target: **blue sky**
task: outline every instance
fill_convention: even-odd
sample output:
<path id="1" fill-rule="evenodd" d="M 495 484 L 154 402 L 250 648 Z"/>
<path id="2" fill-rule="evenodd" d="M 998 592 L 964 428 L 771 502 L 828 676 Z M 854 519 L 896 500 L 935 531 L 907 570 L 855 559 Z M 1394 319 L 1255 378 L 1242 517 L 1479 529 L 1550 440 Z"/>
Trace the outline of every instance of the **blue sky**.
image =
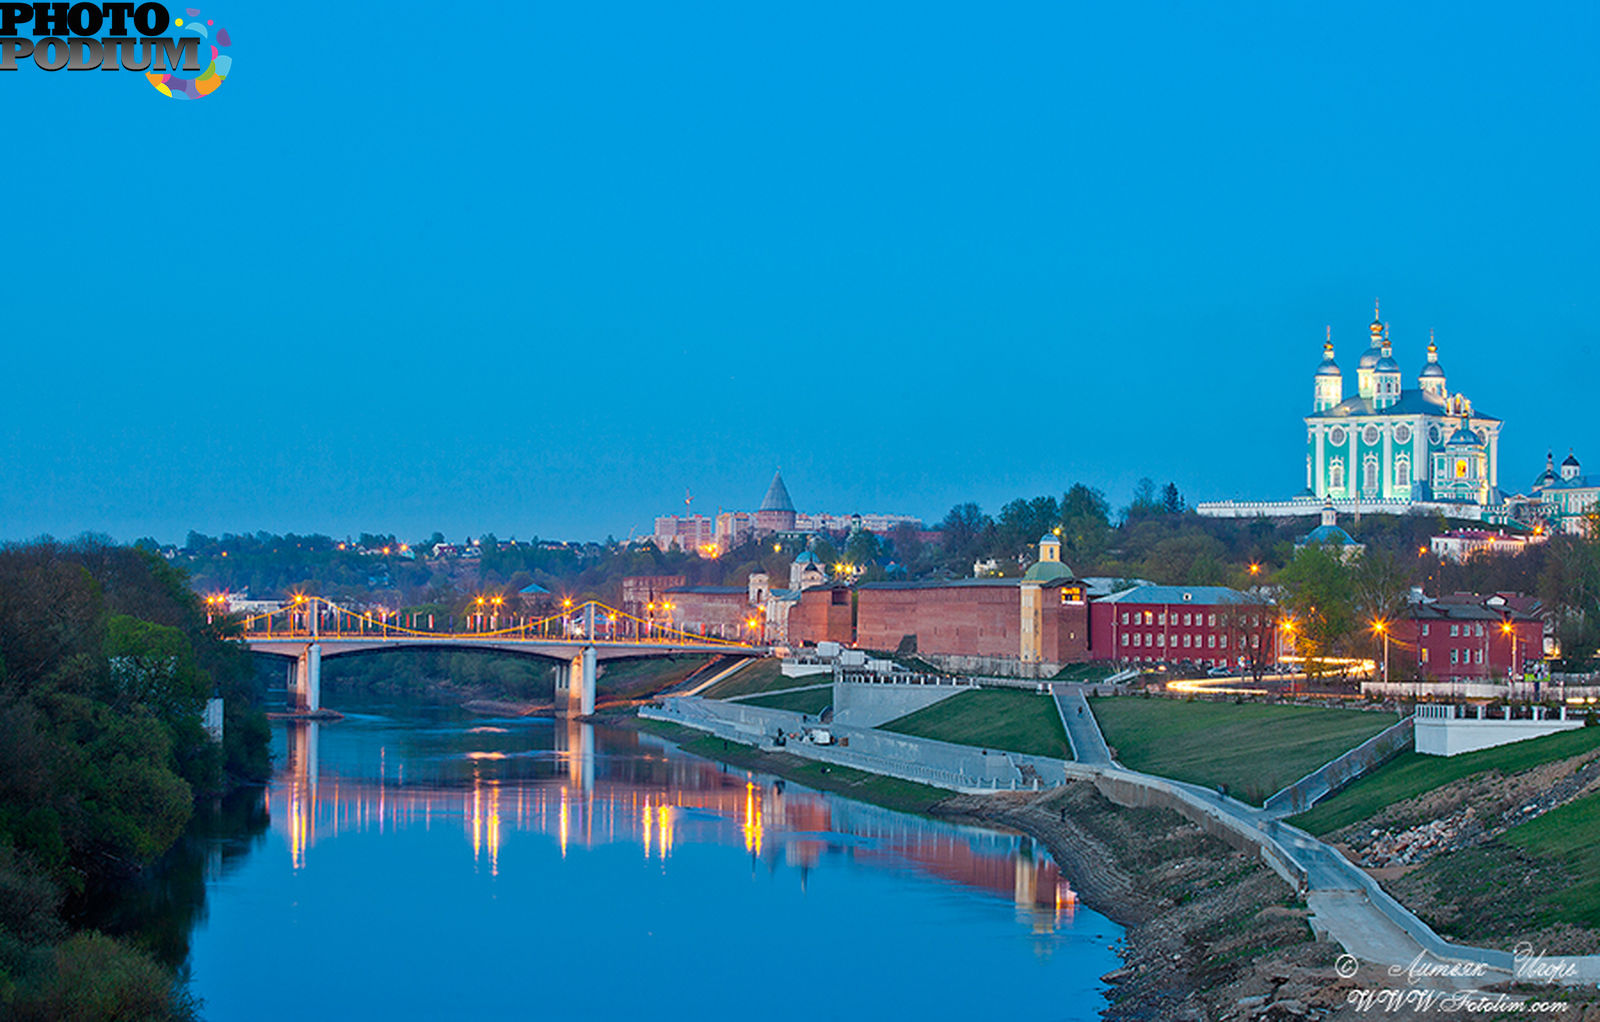
<path id="1" fill-rule="evenodd" d="M 261 2 L 203 9 L 233 32 L 234 75 L 203 102 L 164 100 L 133 73 L 0 73 L 16 145 L 0 170 L 12 209 L 3 257 L 8 371 L 0 376 L 0 537 L 97 531 L 178 541 L 190 529 L 625 537 L 694 494 L 694 510 L 754 506 L 779 465 L 801 510 L 907 512 L 936 519 L 957 500 L 999 503 L 1088 481 L 1123 503 L 1139 476 L 1175 480 L 1189 499 L 1288 496 L 1303 486 L 1303 426 L 1325 323 L 1349 373 L 1379 295 L 1410 385 L 1433 327 L 1452 386 L 1504 420 L 1502 486 L 1525 488 L 1550 446 L 1600 465 L 1591 401 L 1596 364 L 1596 9 L 1592 5 L 1384 4 L 481 4 L 440 19 L 432 4 L 358 1 L 317 13 Z"/>

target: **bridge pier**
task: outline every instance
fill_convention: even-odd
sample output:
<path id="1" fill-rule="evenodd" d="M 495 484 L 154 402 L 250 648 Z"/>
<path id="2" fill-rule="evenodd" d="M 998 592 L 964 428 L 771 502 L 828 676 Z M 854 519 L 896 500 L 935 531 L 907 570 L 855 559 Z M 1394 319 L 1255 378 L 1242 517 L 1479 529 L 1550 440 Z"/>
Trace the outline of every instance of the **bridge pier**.
<path id="1" fill-rule="evenodd" d="M 571 663 L 562 661 L 555 664 L 553 668 L 554 682 L 554 705 L 557 713 L 565 712 L 565 704 L 570 700 L 571 678 Z"/>
<path id="2" fill-rule="evenodd" d="M 590 715 L 594 712 L 597 674 L 597 654 L 594 646 L 588 646 L 568 662 L 559 662 L 554 666 L 555 688 L 554 699 L 556 712 L 562 714 Z"/>
<path id="3" fill-rule="evenodd" d="M 578 700 L 581 714 L 585 716 L 593 715 L 595 707 L 597 671 L 597 654 L 594 646 L 586 646 L 575 664 L 579 669 L 581 682 Z"/>
<path id="4" fill-rule="evenodd" d="M 322 647 L 319 643 L 310 643 L 301 653 L 294 666 L 295 674 L 293 689 L 296 709 L 305 712 L 314 713 L 320 710 L 320 678 Z"/>

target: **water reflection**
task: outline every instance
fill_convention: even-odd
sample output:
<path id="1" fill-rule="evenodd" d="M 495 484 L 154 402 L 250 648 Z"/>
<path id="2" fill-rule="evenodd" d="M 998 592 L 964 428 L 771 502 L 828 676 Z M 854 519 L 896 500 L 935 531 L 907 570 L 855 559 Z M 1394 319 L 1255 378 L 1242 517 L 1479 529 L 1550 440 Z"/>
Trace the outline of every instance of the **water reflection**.
<path id="1" fill-rule="evenodd" d="M 282 771 L 266 797 L 273 829 L 282 835 L 293 871 L 314 871 L 320 847 L 346 835 L 460 828 L 460 855 L 493 879 L 522 865 L 535 868 L 534 851 L 507 855 L 505 846 L 518 834 L 553 838 L 562 859 L 577 851 L 629 845 L 667 870 L 679 844 L 743 844 L 752 868 L 794 867 L 802 888 L 823 858 L 834 854 L 859 865 L 912 872 L 1014 902 L 1021 922 L 1040 935 L 1072 923 L 1077 897 L 1051 858 L 1027 837 L 910 816 L 819 793 L 683 754 L 651 736 L 570 721 L 511 721 L 398 730 L 387 719 L 354 717 L 337 724 L 287 723 Z M 320 754 L 327 739 L 336 737 L 338 753 L 330 759 Z"/>

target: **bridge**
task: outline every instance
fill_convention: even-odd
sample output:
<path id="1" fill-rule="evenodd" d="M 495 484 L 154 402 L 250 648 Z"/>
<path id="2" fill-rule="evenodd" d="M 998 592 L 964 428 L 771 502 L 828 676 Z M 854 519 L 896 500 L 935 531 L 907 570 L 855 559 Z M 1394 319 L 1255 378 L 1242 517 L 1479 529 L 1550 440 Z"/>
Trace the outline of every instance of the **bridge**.
<path id="1" fill-rule="evenodd" d="M 598 662 L 609 660 L 691 654 L 765 656 L 771 649 L 765 645 L 692 633 L 640 618 L 595 601 L 564 607 L 560 613 L 539 619 L 507 617 L 504 627 L 497 603 L 467 617 L 465 631 L 435 630 L 433 615 L 358 611 L 345 608 L 325 598 L 298 594 L 282 608 L 242 619 L 243 640 L 252 652 L 290 659 L 289 687 L 298 710 L 312 715 L 321 710 L 320 687 L 321 662 L 327 658 L 402 649 L 479 650 L 533 657 L 555 662 L 557 708 L 588 715 L 594 711 Z"/>

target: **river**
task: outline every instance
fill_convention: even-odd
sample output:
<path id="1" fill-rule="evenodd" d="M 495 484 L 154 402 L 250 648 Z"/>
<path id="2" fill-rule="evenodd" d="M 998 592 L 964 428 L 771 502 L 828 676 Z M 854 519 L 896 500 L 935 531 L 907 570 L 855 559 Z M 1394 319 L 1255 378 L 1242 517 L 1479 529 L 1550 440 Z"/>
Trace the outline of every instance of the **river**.
<path id="1" fill-rule="evenodd" d="M 1107 1002 L 1099 976 L 1118 966 L 1119 927 L 1081 905 L 1045 850 L 1028 837 L 894 812 L 692 756 L 647 733 L 548 719 L 491 719 L 409 705 L 368 707 L 335 724 L 279 724 L 273 782 L 198 818 L 185 842 L 101 917 L 107 929 L 136 932 L 189 975 L 208 1019 L 548 1017 L 598 1018 L 885 1019 L 1004 1015 L 1032 1019 L 1094 1019 Z"/>

